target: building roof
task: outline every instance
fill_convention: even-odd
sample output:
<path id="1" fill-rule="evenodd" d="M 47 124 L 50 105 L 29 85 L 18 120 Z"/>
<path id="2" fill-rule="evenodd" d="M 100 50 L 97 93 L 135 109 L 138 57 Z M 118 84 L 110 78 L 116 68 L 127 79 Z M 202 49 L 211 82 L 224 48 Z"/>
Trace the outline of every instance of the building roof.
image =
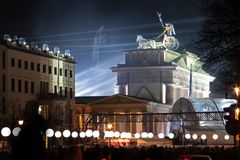
<path id="1" fill-rule="evenodd" d="M 141 101 L 145 101 L 159 103 L 161 102 L 154 101 L 150 99 L 139 97 L 126 95 L 120 94 L 113 94 L 115 95 L 107 96 L 83 96 L 75 97 L 75 103 L 78 104 L 86 104 L 95 103 L 103 100 L 109 98 L 116 96 L 122 97 L 126 97 L 139 100 Z"/>
<path id="2" fill-rule="evenodd" d="M 0 45 L 4 46 L 10 49 L 21 51 L 23 52 L 32 54 L 49 58 L 57 59 L 71 63 L 76 63 L 75 59 L 69 54 L 70 55 L 64 54 L 66 53 L 61 53 L 59 52 L 58 54 L 53 52 L 54 51 L 48 51 L 50 50 L 44 51 L 43 49 L 36 46 L 32 46 L 28 44 L 24 41 L 23 45 L 22 43 L 21 45 L 18 40 L 4 39 L 5 40 L 0 40 Z"/>
<path id="3" fill-rule="evenodd" d="M 75 97 L 75 103 L 78 104 L 86 104 L 93 103 L 93 102 L 101 100 L 110 96 L 78 96 L 80 97 Z"/>

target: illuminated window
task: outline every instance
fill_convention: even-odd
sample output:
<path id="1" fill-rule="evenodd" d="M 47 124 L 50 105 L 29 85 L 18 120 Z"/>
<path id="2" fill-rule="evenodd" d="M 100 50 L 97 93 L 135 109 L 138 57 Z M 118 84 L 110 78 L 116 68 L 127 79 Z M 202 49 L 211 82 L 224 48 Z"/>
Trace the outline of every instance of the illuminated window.
<path id="1" fill-rule="evenodd" d="M 18 92 L 22 92 L 22 81 L 20 80 L 18 80 Z"/>
<path id="2" fill-rule="evenodd" d="M 21 68 L 21 61 L 22 60 L 18 59 L 18 68 Z"/>
<path id="3" fill-rule="evenodd" d="M 34 71 L 34 64 L 35 63 L 31 62 L 31 70 Z"/>
<path id="4" fill-rule="evenodd" d="M 11 66 L 14 67 L 15 67 L 15 59 L 13 58 L 11 58 Z"/>
<path id="5" fill-rule="evenodd" d="M 37 72 L 40 72 L 40 64 L 37 64 Z"/>
<path id="6" fill-rule="evenodd" d="M 11 79 L 11 91 L 14 92 L 15 90 L 15 79 Z"/>
<path id="7" fill-rule="evenodd" d="M 25 84 L 24 88 L 26 89 L 24 90 L 26 94 L 27 92 L 28 94 L 28 81 L 25 81 L 24 85 Z"/>
<path id="8" fill-rule="evenodd" d="M 34 94 L 34 83 L 35 82 L 31 81 L 31 94 Z"/>
<path id="9" fill-rule="evenodd" d="M 24 61 L 24 67 L 27 71 L 28 67 L 28 62 L 26 61 Z"/>

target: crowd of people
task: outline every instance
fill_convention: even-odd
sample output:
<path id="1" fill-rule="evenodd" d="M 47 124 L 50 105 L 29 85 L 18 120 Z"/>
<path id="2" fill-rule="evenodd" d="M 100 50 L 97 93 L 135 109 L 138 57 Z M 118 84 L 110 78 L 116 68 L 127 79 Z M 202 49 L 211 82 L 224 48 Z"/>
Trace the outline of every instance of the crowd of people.
<path id="1" fill-rule="evenodd" d="M 38 159 L 47 160 L 177 160 L 180 155 L 199 154 L 209 155 L 213 160 L 240 160 L 240 147 L 226 147 L 220 146 L 210 147 L 206 146 L 204 147 L 190 146 L 186 147 L 182 146 L 174 146 L 168 147 L 152 145 L 153 146 L 129 147 L 121 147 L 105 146 L 96 145 L 89 147 L 79 146 L 63 147 L 55 148 L 46 150 L 46 156 Z M 1 160 L 11 160 L 14 156 L 9 152 L 1 152 L 0 157 Z M 28 153 L 29 155 L 33 153 Z"/>
<path id="2" fill-rule="evenodd" d="M 177 160 L 180 155 L 187 154 L 205 154 L 209 155 L 214 160 L 236 160 L 240 159 L 240 148 L 231 148 L 217 147 L 219 146 L 213 147 L 166 147 L 153 145 L 153 146 L 132 147 L 130 148 L 124 147 L 120 147 L 116 148 L 116 147 L 103 146 L 95 145 L 97 146 L 87 148 L 81 147 L 75 147 L 65 148 L 63 152 L 57 152 L 62 154 L 61 158 L 68 160 L 69 154 L 76 159 L 89 160 Z M 53 153 L 50 153 L 48 158 L 53 159 L 56 157 Z"/>

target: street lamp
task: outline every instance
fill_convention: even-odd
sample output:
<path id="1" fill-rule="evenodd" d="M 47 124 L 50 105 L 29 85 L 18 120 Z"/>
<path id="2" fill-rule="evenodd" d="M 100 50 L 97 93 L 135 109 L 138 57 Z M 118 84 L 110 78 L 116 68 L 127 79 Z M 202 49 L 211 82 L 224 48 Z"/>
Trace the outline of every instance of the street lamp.
<path id="1" fill-rule="evenodd" d="M 111 128 L 113 127 L 111 123 L 109 123 L 108 125 L 107 123 L 107 128 L 109 129 L 113 129 Z"/>
<path id="2" fill-rule="evenodd" d="M 235 87 L 234 89 L 237 96 L 238 98 L 239 94 L 239 90 L 240 91 L 239 87 Z"/>
<path id="3" fill-rule="evenodd" d="M 19 127 L 15 127 L 12 132 L 12 133 L 14 136 L 18 136 L 18 135 L 21 130 L 21 128 Z"/>
<path id="4" fill-rule="evenodd" d="M 24 122 L 24 120 L 19 120 L 18 122 L 19 126 L 22 126 Z"/>

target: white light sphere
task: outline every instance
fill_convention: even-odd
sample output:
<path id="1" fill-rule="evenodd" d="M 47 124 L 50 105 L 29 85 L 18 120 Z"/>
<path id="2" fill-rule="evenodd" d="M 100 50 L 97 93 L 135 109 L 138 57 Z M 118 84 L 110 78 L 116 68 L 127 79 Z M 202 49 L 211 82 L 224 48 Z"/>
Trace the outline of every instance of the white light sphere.
<path id="1" fill-rule="evenodd" d="M 130 132 L 127 132 L 125 138 L 126 138 L 130 139 L 132 136 Z"/>
<path id="2" fill-rule="evenodd" d="M 85 138 L 86 136 L 85 132 L 80 132 L 79 136 L 81 137 L 79 138 Z"/>
<path id="3" fill-rule="evenodd" d="M 116 138 L 120 137 L 120 132 L 116 131 L 114 133 L 114 137 L 118 137 Z"/>
<path id="4" fill-rule="evenodd" d="M 6 127 L 5 127 L 1 129 L 1 135 L 4 137 L 8 137 L 11 133 L 11 132 L 10 128 Z"/>
<path id="5" fill-rule="evenodd" d="M 163 139 L 165 135 L 163 134 L 165 133 L 159 133 L 158 136 L 158 138 Z"/>
<path id="6" fill-rule="evenodd" d="M 70 137 L 71 133 L 69 130 L 64 130 L 63 132 L 63 136 L 66 138 Z"/>
<path id="7" fill-rule="evenodd" d="M 198 135 L 197 134 L 193 134 L 192 137 L 195 141 L 198 137 Z"/>
<path id="8" fill-rule="evenodd" d="M 55 137 L 58 138 L 59 138 L 63 135 L 62 134 L 60 131 L 56 131 L 55 133 Z"/>
<path id="9" fill-rule="evenodd" d="M 126 132 L 122 132 L 121 134 L 120 132 L 120 138 L 126 138 L 126 134 L 128 134 Z"/>
<path id="10" fill-rule="evenodd" d="M 46 130 L 46 136 L 49 137 L 53 137 L 54 133 L 53 129 L 50 128 Z"/>
<path id="11" fill-rule="evenodd" d="M 172 139 L 174 138 L 174 134 L 173 133 L 169 133 L 168 136 L 171 140 Z"/>
<path id="12" fill-rule="evenodd" d="M 153 136 L 153 133 L 149 132 L 148 134 L 147 132 L 147 137 L 149 138 L 153 138 L 154 134 Z"/>
<path id="13" fill-rule="evenodd" d="M 202 140 L 204 140 L 208 137 L 204 134 L 202 134 L 201 137 Z"/>
<path id="14" fill-rule="evenodd" d="M 215 140 L 219 139 L 218 138 L 218 135 L 217 134 L 213 134 L 212 138 Z"/>
<path id="15" fill-rule="evenodd" d="M 100 136 L 100 132 L 98 130 L 94 130 L 96 131 L 93 131 L 93 136 L 94 138 L 98 138 Z"/>
<path id="16" fill-rule="evenodd" d="M 78 133 L 75 131 L 74 130 L 71 134 L 72 138 L 77 138 L 78 137 Z"/>
<path id="17" fill-rule="evenodd" d="M 109 131 L 104 131 L 104 137 L 108 138 L 109 136 Z"/>
<path id="18" fill-rule="evenodd" d="M 15 127 L 12 132 L 12 133 L 14 136 L 18 136 L 18 135 L 21 130 L 21 128 L 19 127 Z"/>
<path id="19" fill-rule="evenodd" d="M 191 135 L 189 134 L 185 134 L 185 138 L 187 139 L 190 139 L 191 137 Z"/>
<path id="20" fill-rule="evenodd" d="M 86 137 L 92 137 L 93 135 L 93 131 L 91 130 L 87 130 L 86 133 Z"/>
<path id="21" fill-rule="evenodd" d="M 109 131 L 109 137 L 113 138 L 114 136 L 114 132 L 113 131 Z"/>
<path id="22" fill-rule="evenodd" d="M 148 135 L 147 132 L 142 132 L 141 134 L 141 138 L 147 138 Z"/>
<path id="23" fill-rule="evenodd" d="M 134 136 L 137 140 L 138 139 L 141 137 L 140 133 L 135 133 Z"/>
<path id="24" fill-rule="evenodd" d="M 225 140 L 229 140 L 230 139 L 229 135 L 225 135 L 224 138 Z"/>

